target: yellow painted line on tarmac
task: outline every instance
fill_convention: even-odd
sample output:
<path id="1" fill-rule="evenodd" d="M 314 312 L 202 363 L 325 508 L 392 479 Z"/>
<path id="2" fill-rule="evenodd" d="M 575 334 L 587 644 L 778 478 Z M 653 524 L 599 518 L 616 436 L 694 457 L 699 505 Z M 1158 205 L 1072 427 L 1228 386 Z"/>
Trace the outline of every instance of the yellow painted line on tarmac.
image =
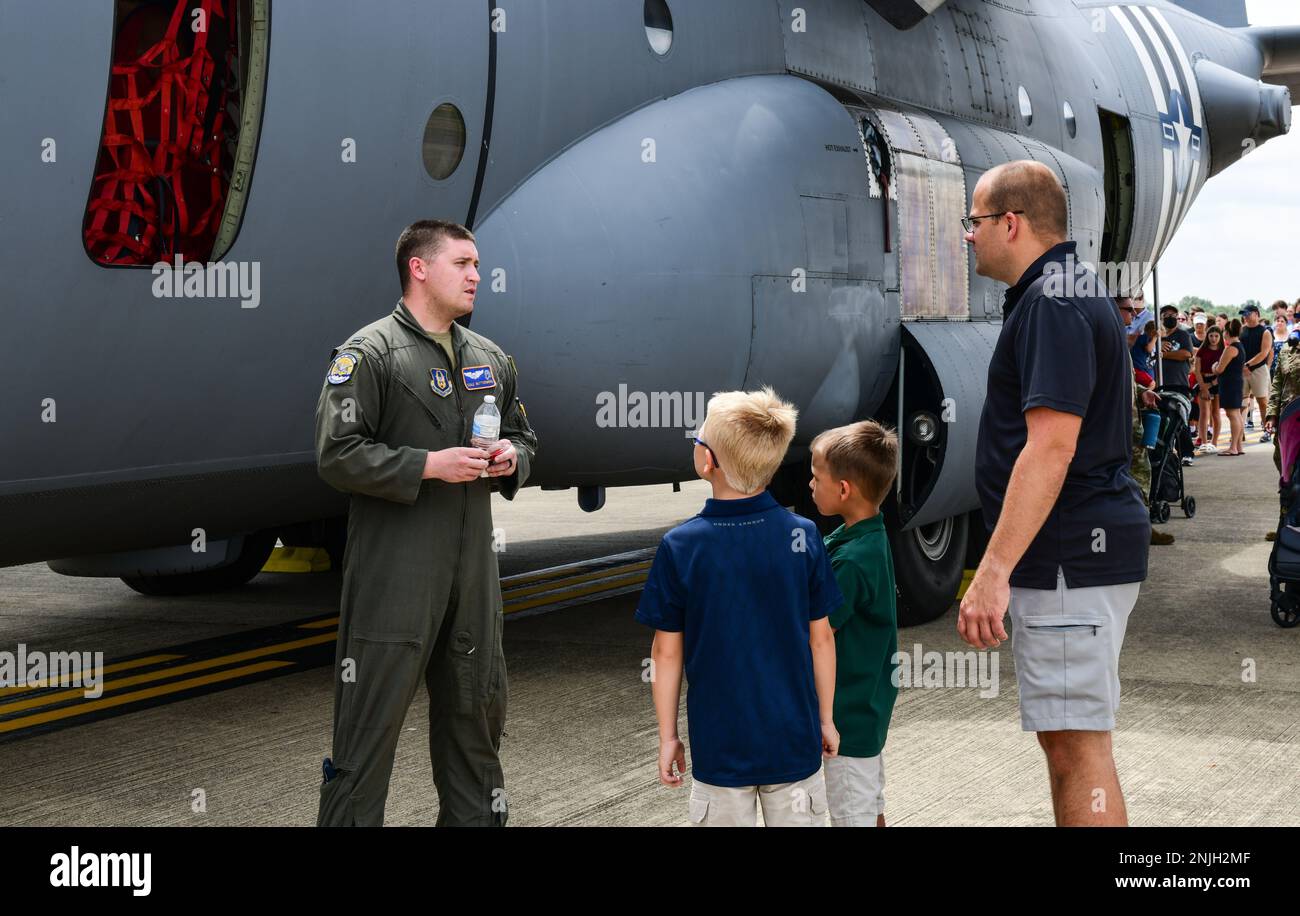
<path id="1" fill-rule="evenodd" d="M 516 599 L 526 597 L 530 595 L 597 579 L 601 579 L 649 569 L 652 561 L 648 561 L 625 565 L 578 575 L 558 581 L 509 589 L 504 592 L 504 596 L 508 599 Z"/>
<path id="2" fill-rule="evenodd" d="M 630 585 L 643 584 L 647 576 L 645 572 L 635 572 L 615 579 L 557 593 L 551 593 L 528 600 L 508 603 L 505 608 L 505 614 L 514 613 L 558 602 L 586 596 Z"/>
<path id="3" fill-rule="evenodd" d="M 0 734 L 15 731 L 122 705 L 250 675 L 273 669 L 292 666 L 293 662 L 271 660 L 233 669 L 229 669 L 195 678 L 174 682 L 143 690 L 95 700 L 73 706 L 48 711 L 12 720 L 0 721 Z"/>
<path id="4" fill-rule="evenodd" d="M 297 625 L 301 629 L 320 629 L 335 626 L 339 623 L 340 618 L 338 615 Z"/>
<path id="5" fill-rule="evenodd" d="M 183 658 L 183 655 L 169 654 L 160 654 L 111 664 L 104 667 L 101 673 L 108 674 L 157 663 Z M 43 688 L 50 684 L 49 679 L 19 686 L 0 688 L 0 698 L 24 694 Z"/>
<path id="6" fill-rule="evenodd" d="M 176 667 L 167 668 L 106 682 L 102 685 L 105 692 L 117 690 L 154 681 L 169 679 L 177 676 L 292 650 L 335 640 L 338 632 L 321 635 L 200 661 Z M 72 688 L 67 690 L 0 705 L 0 715 L 85 696 L 84 688 Z M 96 701 L 87 701 L 92 705 Z"/>

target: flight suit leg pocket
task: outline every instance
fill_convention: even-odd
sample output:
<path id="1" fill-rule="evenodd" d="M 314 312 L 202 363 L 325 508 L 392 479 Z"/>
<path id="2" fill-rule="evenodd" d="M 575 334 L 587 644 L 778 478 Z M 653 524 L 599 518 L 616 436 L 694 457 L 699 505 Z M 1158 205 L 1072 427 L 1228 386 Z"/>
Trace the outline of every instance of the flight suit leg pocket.
<path id="1" fill-rule="evenodd" d="M 477 679 L 480 650 L 469 631 L 461 630 L 454 633 L 450 644 L 451 668 L 456 687 L 456 707 L 458 714 L 465 715 L 472 714 L 477 706 Z"/>
<path id="2" fill-rule="evenodd" d="M 337 674 L 343 694 L 340 719 L 335 738 L 335 767 L 353 771 L 365 760 L 376 754 L 383 756 L 392 752 L 388 745 L 395 745 L 394 736 L 399 732 L 413 693 L 420 681 L 421 641 L 415 633 L 371 633 L 353 632 L 348 640 L 348 652 L 341 658 Z"/>

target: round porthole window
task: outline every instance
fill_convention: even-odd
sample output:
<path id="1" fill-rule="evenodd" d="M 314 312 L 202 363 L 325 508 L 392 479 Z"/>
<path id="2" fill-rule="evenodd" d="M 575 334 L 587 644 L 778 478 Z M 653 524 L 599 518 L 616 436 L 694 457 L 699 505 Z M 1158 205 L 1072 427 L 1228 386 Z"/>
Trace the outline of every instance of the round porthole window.
<path id="1" fill-rule="evenodd" d="M 459 110 L 452 103 L 443 103 L 433 110 L 427 122 L 423 137 L 422 153 L 423 163 L 429 175 L 436 180 L 443 180 L 453 173 L 463 157 L 466 141 L 465 123 Z"/>
<path id="2" fill-rule="evenodd" d="M 1023 86 L 1019 86 L 1019 102 L 1020 112 L 1027 125 L 1032 123 L 1033 116 L 1031 100 L 1027 91 Z"/>
<path id="3" fill-rule="evenodd" d="M 1075 138 L 1077 133 L 1077 122 L 1072 107 L 1067 100 L 1063 106 L 1063 114 L 1066 128 L 1070 138 Z"/>
<path id="4" fill-rule="evenodd" d="M 665 55 L 670 49 L 673 38 L 673 26 L 671 13 L 666 0 L 645 0 L 644 7 L 644 22 L 646 34 L 651 48 L 659 56 Z"/>

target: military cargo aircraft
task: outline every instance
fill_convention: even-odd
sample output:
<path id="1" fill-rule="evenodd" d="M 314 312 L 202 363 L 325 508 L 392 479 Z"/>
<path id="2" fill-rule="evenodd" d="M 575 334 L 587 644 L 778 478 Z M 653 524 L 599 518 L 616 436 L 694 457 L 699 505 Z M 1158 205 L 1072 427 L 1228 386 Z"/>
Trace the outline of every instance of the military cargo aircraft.
<path id="1" fill-rule="evenodd" d="M 1047 162 L 1068 190 L 1070 235 L 1089 262 L 1140 264 L 1136 283 L 1166 248 L 1205 181 L 1290 127 L 1290 91 L 1300 85 L 1300 28 L 1248 28 L 1242 3 L 1069 0 L 332 0 L 0 0 L 0 227 L 6 392 L 0 403 L 0 565 L 45 561 L 68 575 L 120 576 L 145 593 L 181 593 L 246 582 L 276 542 L 338 546 L 347 499 L 318 480 L 312 446 L 313 409 L 332 351 L 353 330 L 391 311 L 399 294 L 391 253 L 401 227 L 423 217 L 452 218 L 476 231 L 483 278 L 471 324 L 515 356 L 524 403 L 542 442 L 530 484 L 574 489 L 584 509 L 600 508 L 607 487 L 677 482 L 693 477 L 689 437 L 701 399 L 716 391 L 769 384 L 800 407 L 799 434 L 772 491 L 807 512 L 807 442 L 821 429 L 870 416 L 898 425 L 903 445 L 895 499 L 887 508 L 904 624 L 943 613 L 983 540 L 971 467 L 989 356 L 1000 327 L 1002 286 L 975 274 L 959 222 L 982 172 L 1022 157 Z"/>

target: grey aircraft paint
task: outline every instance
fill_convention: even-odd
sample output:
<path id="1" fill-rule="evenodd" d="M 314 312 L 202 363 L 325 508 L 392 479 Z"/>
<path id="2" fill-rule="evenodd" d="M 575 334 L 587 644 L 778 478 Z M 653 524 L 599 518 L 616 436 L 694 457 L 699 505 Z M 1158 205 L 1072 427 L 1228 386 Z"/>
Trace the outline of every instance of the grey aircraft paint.
<path id="1" fill-rule="evenodd" d="M 817 430 L 873 415 L 906 426 L 920 411 L 941 419 L 928 447 L 904 441 L 901 521 L 917 530 L 976 509 L 970 460 L 1004 286 L 976 275 L 959 228 L 977 178 L 993 165 L 1025 157 L 1048 163 L 1068 189 L 1070 233 L 1088 259 L 1153 262 L 1168 245 L 1204 181 L 1290 125 L 1287 90 L 1300 80 L 1300 29 L 1229 29 L 1160 0 L 1133 5 L 1074 0 L 692 0 L 573 0 L 506 5 L 476 0 L 273 0 L 260 131 L 242 220 L 224 261 L 259 265 L 257 307 L 227 297 L 159 298 L 148 267 L 104 267 L 88 258 L 80 235 L 101 138 L 115 12 L 112 0 L 0 0 L 0 168 L 6 394 L 0 405 L 0 564 L 111 554 L 60 568 L 91 574 L 180 571 L 168 546 L 188 544 L 196 527 L 219 539 L 342 515 L 347 502 L 316 478 L 311 415 L 331 351 L 349 332 L 390 311 L 398 294 L 391 252 L 400 228 L 421 217 L 473 220 L 483 278 L 471 324 L 516 357 L 523 399 L 541 444 L 530 484 L 594 488 L 691 478 L 688 409 L 646 426 L 601 424 L 599 406 L 658 393 L 661 407 L 732 388 L 771 384 L 802 410 L 793 462 Z M 465 154 L 450 176 L 435 181 L 421 163 L 425 120 L 441 103 L 455 104 L 465 123 Z M 54 162 L 40 156 L 47 138 L 58 144 Z M 1226 3 L 1217 15 L 1240 18 L 1241 4 Z M 339 155 L 354 140 L 355 163 Z"/>

